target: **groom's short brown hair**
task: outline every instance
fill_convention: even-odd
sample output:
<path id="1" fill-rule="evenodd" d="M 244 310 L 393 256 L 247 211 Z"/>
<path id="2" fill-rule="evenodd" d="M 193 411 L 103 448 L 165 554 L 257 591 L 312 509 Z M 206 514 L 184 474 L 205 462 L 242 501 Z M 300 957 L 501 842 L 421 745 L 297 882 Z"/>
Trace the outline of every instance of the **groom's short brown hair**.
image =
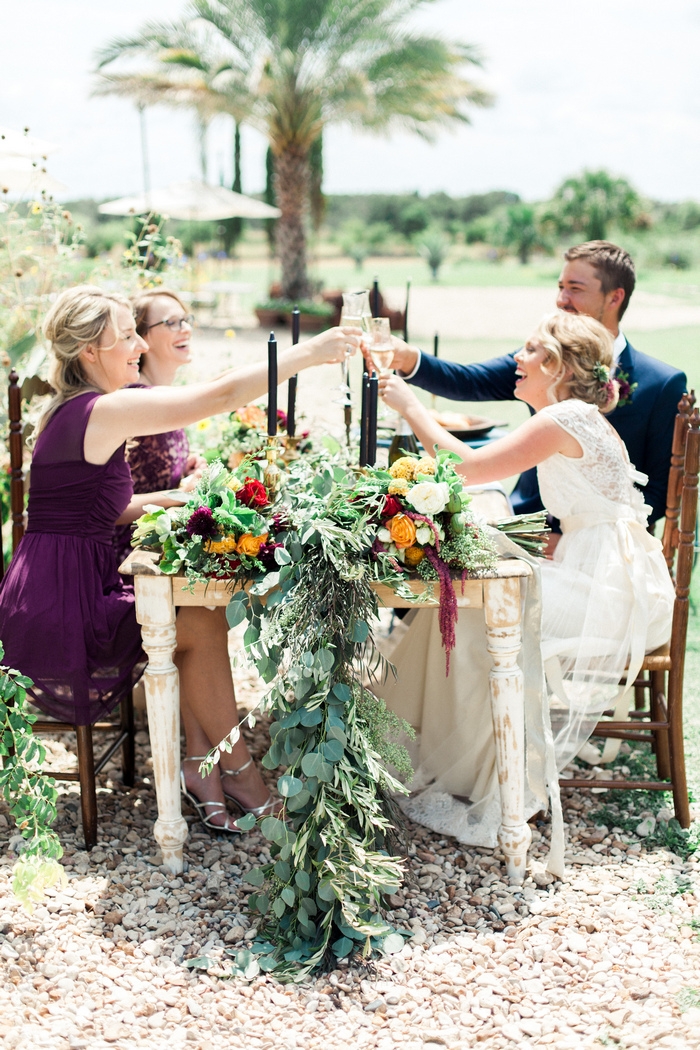
<path id="1" fill-rule="evenodd" d="M 574 246 L 564 253 L 565 261 L 583 260 L 593 266 L 600 281 L 603 293 L 606 294 L 617 288 L 623 288 L 625 296 L 620 308 L 618 318 L 623 316 L 635 287 L 636 277 L 634 264 L 629 254 L 617 245 L 601 240 L 594 240 Z"/>

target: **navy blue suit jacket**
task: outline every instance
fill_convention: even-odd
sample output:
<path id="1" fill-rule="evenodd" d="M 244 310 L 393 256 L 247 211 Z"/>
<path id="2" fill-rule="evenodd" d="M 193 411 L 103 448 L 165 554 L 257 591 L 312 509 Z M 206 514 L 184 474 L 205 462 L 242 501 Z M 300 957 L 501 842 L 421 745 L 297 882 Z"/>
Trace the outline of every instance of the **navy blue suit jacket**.
<path id="1" fill-rule="evenodd" d="M 667 364 L 640 352 L 627 343 L 620 357 L 619 369 L 628 375 L 630 384 L 638 383 L 630 402 L 610 413 L 607 417 L 625 443 L 631 461 L 636 468 L 649 476 L 649 482 L 644 491 L 645 501 L 653 507 L 650 518 L 653 522 L 664 515 L 674 423 L 678 403 L 688 384 L 685 374 Z M 515 400 L 515 377 L 516 363 L 511 353 L 482 363 L 462 365 L 422 354 L 419 368 L 410 382 L 436 395 L 457 401 L 486 401 Z M 521 475 L 511 497 L 515 513 L 528 513 L 542 509 L 536 471 L 535 467 Z"/>

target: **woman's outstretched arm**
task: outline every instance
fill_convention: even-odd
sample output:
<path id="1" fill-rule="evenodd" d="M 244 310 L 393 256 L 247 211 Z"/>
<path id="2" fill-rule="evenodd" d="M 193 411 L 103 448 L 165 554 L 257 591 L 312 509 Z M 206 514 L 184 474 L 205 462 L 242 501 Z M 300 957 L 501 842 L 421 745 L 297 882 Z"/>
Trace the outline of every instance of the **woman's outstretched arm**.
<path id="1" fill-rule="evenodd" d="M 229 372 L 214 381 L 180 387 L 124 388 L 104 395 L 96 401 L 86 431 L 84 449 L 86 459 L 93 463 L 104 463 L 127 438 L 162 433 L 181 428 L 209 416 L 232 411 L 267 392 L 268 373 L 266 361 Z M 360 347 L 361 330 L 352 327 L 335 327 L 278 355 L 278 381 L 283 382 L 299 371 L 320 364 L 342 362 L 348 349 L 352 354 Z"/>
<path id="2" fill-rule="evenodd" d="M 558 452 L 573 458 L 581 458 L 582 452 L 581 445 L 549 416 L 541 413 L 534 415 L 514 432 L 499 440 L 479 449 L 472 449 L 445 430 L 431 415 L 404 381 L 395 375 L 380 376 L 380 391 L 387 405 L 399 412 L 406 419 L 426 450 L 431 451 L 435 446 L 453 451 L 463 460 L 456 468 L 470 485 L 504 479 L 523 472 Z"/>

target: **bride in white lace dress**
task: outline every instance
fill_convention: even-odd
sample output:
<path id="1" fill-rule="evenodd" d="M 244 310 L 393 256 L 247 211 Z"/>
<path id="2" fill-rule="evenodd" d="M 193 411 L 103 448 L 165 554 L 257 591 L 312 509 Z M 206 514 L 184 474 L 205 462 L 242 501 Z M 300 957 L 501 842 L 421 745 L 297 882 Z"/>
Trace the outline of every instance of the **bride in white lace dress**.
<path id="1" fill-rule="evenodd" d="M 541 698 L 551 713 L 557 768 L 562 769 L 582 748 L 603 711 L 617 701 L 620 680 L 634 681 L 644 654 L 670 638 L 674 592 L 659 542 L 646 531 L 646 508 L 637 485 L 647 481 L 630 463 L 623 443 L 602 413 L 616 406 L 618 386 L 609 379 L 613 337 L 593 318 L 563 313 L 546 317 L 517 356 L 516 397 L 528 403 L 536 413 L 512 434 L 482 449 L 471 450 L 442 429 L 401 379 L 392 375 L 379 379 L 383 399 L 405 417 L 427 450 L 437 445 L 458 452 L 466 484 L 477 484 L 509 477 L 537 465 L 541 496 L 548 511 L 561 520 L 562 536 L 551 561 L 541 561 L 541 644 L 549 696 Z M 489 658 L 485 648 L 483 615 L 476 610 L 460 609 L 450 675 L 446 677 L 437 616 L 429 611 L 411 612 L 399 629 L 400 638 L 390 654 L 399 675 L 378 689 L 389 706 L 417 728 L 412 795 L 402 806 L 409 815 L 430 827 L 474 845 L 495 846 L 500 814 L 488 685 Z M 542 799 L 526 791 L 527 817 L 542 807 Z M 531 741 L 525 765 L 538 760 Z"/>

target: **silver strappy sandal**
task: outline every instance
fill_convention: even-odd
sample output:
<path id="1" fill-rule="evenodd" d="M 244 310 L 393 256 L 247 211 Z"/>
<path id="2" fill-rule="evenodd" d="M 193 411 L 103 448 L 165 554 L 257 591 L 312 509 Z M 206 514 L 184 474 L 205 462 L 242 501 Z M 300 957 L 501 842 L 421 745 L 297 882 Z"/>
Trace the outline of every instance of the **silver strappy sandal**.
<path id="1" fill-rule="evenodd" d="M 224 778 L 229 777 L 237 777 L 251 766 L 253 759 L 251 756 L 248 761 L 237 770 L 227 770 L 220 767 L 220 775 L 222 782 L 222 788 L 225 798 L 232 802 L 244 813 L 251 813 L 257 817 L 263 816 L 267 813 L 274 815 L 274 807 L 280 804 L 278 799 L 274 798 L 272 794 L 268 795 L 266 802 L 257 807 L 247 807 L 235 796 L 227 792 L 223 787 Z"/>
<path id="2" fill-rule="evenodd" d="M 240 829 L 234 826 L 233 819 L 228 813 L 225 803 L 213 801 L 201 801 L 187 788 L 184 776 L 184 771 L 181 766 L 180 775 L 181 791 L 183 796 L 195 810 L 203 825 L 210 830 L 235 835 L 241 834 Z M 213 823 L 211 817 L 221 813 L 226 813 L 226 820 L 224 824 Z M 188 756 L 183 760 L 202 762 L 204 757 Z"/>

